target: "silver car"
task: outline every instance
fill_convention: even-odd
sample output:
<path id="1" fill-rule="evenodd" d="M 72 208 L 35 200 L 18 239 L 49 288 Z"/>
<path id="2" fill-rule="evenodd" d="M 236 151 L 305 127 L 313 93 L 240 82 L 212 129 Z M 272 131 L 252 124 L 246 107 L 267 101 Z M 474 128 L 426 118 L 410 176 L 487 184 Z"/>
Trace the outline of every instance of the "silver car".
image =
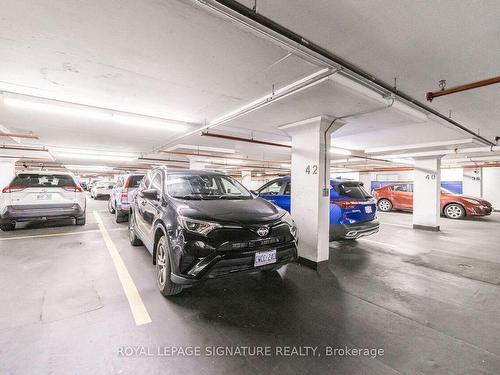
<path id="1" fill-rule="evenodd" d="M 96 199 L 103 196 L 110 196 L 111 192 L 115 185 L 114 181 L 98 181 L 91 189 L 90 194 L 92 198 Z"/>
<path id="2" fill-rule="evenodd" d="M 115 221 L 118 223 L 126 221 L 130 210 L 130 204 L 133 199 L 137 189 L 144 176 L 143 174 L 126 174 L 128 175 L 119 176 L 114 188 L 110 193 L 110 197 L 108 203 L 108 208 L 109 212 L 115 215 Z"/>

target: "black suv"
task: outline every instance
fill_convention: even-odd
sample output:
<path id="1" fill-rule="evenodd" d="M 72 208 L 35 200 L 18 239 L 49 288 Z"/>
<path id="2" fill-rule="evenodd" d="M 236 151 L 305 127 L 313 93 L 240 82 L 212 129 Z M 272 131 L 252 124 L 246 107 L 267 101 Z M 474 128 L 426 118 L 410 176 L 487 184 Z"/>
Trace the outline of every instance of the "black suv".
<path id="1" fill-rule="evenodd" d="M 151 253 L 156 268 L 158 288 L 164 296 L 176 295 L 185 287 L 209 279 L 242 272 L 273 271 L 285 264 L 297 260 L 297 232 L 294 222 L 286 211 L 263 199 L 254 196 L 233 178 L 215 172 L 188 170 L 171 170 L 161 167 L 150 171 L 142 181 L 131 206 L 129 225 L 129 235 L 132 245 L 136 246 L 143 243 Z"/>

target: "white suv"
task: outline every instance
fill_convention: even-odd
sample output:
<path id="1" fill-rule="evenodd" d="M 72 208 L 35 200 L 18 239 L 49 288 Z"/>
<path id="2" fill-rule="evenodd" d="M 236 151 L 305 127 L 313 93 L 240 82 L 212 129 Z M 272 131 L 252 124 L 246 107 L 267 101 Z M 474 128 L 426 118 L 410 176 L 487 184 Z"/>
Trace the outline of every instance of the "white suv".
<path id="1" fill-rule="evenodd" d="M 90 194 L 92 198 L 96 199 L 100 197 L 105 196 L 109 197 L 115 184 L 113 181 L 99 181 L 93 185 L 90 191 Z"/>
<path id="2" fill-rule="evenodd" d="M 86 201 L 85 194 L 71 174 L 62 172 L 39 171 L 31 172 L 20 172 L 8 186 L 4 187 L 0 196 L 0 228 L 4 231 L 14 230 L 16 222 L 66 218 L 74 218 L 77 225 L 84 225 L 86 220 Z"/>

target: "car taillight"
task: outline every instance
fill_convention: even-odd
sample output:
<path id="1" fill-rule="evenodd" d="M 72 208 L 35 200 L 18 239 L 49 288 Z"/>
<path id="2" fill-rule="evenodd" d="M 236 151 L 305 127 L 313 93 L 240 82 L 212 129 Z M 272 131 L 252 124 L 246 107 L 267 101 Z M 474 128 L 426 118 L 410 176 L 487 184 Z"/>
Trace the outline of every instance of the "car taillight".
<path id="1" fill-rule="evenodd" d="M 124 187 L 124 189 L 128 189 L 130 186 L 130 181 L 131 183 L 132 176 L 129 176 L 125 182 Z"/>
<path id="2" fill-rule="evenodd" d="M 21 191 L 25 189 L 25 187 L 17 186 L 7 186 L 2 189 L 2 193 L 8 193 L 17 192 Z"/>
<path id="3" fill-rule="evenodd" d="M 351 201 L 339 201 L 333 200 L 329 202 L 338 206 L 342 209 L 351 209 L 355 208 L 358 203 L 359 202 Z"/>
<path id="4" fill-rule="evenodd" d="M 126 188 L 121 191 L 121 199 L 122 203 L 124 201 L 128 201 L 128 188 L 127 190 Z"/>
<path id="5" fill-rule="evenodd" d="M 67 186 L 62 188 L 67 191 L 81 192 L 83 191 L 81 187 L 77 186 Z"/>

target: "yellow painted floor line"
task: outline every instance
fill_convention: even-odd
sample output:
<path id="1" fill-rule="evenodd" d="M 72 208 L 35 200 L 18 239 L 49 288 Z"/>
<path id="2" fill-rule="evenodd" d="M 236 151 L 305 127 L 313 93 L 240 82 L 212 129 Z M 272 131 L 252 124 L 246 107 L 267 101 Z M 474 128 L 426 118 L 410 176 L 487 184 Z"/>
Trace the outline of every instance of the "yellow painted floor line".
<path id="1" fill-rule="evenodd" d="M 116 270 L 124 291 L 129 303 L 136 325 L 141 325 L 151 323 L 152 321 L 134 282 L 127 269 L 124 262 L 109 235 L 108 231 L 105 227 L 99 214 L 95 211 L 93 211 L 101 233 L 114 264 Z"/>
<path id="2" fill-rule="evenodd" d="M 65 232 L 60 233 L 44 234 L 32 235 L 22 236 L 18 236 L 6 238 L 0 238 L 0 241 L 18 240 L 27 239 L 39 238 L 50 237 L 64 236 L 81 234 L 92 233 L 100 232 L 100 229 L 94 229 L 92 230 L 85 230 L 81 231 Z M 109 229 L 109 231 L 124 231 L 128 229 L 126 228 L 111 228 L 113 229 Z"/>

